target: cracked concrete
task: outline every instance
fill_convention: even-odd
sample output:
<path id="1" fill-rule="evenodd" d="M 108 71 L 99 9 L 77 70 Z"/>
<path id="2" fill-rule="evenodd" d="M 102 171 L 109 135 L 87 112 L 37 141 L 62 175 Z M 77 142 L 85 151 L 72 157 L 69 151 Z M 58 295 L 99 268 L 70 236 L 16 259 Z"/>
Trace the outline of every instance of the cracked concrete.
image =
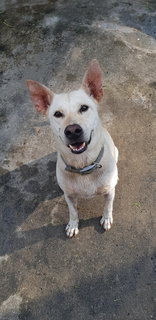
<path id="1" fill-rule="evenodd" d="M 156 254 L 155 179 L 155 157 L 154 153 L 156 129 L 155 113 L 156 95 L 156 5 L 154 0 L 123 1 L 107 0 L 76 0 L 69 1 L 60 0 L 16 1 L 1 0 L 0 9 L 1 36 L 0 45 L 0 81 L 1 85 L 0 106 L 0 188 L 1 192 L 0 207 L 1 214 L 0 233 L 0 304 L 0 320 L 11 320 L 16 319 L 25 320 L 98 319 L 139 320 L 156 319 L 156 266 L 155 262 Z M 47 119 L 34 112 L 25 87 L 25 79 L 33 79 L 41 82 L 58 92 L 71 90 L 79 86 L 85 70 L 90 60 L 96 57 L 99 61 L 104 73 L 104 87 L 105 95 L 100 107 L 100 113 L 103 124 L 108 128 L 119 150 L 119 182 L 114 207 L 114 224 L 110 232 L 104 234 L 99 225 L 99 221 L 103 206 L 103 199 L 99 197 L 79 203 L 80 221 L 80 233 L 78 237 L 70 240 L 66 239 L 64 231 L 68 218 L 68 211 L 62 193 L 57 184 L 55 173 L 56 157 L 56 148 Z"/>

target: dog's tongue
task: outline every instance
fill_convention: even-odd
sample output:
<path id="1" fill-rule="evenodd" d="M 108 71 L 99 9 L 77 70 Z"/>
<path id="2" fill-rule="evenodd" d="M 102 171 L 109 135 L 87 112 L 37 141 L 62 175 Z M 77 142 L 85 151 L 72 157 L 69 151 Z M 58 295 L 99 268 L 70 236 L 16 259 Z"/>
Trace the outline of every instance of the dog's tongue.
<path id="1" fill-rule="evenodd" d="M 70 145 L 69 146 L 71 150 L 75 151 L 79 151 L 85 147 L 85 142 L 81 143 L 78 143 Z"/>

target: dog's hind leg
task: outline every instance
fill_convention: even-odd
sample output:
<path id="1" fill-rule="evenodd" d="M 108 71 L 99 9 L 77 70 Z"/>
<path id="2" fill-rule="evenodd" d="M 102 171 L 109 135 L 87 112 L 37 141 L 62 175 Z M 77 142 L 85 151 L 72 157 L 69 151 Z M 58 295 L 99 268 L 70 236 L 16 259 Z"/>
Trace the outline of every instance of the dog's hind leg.
<path id="1" fill-rule="evenodd" d="M 113 217 L 112 213 L 113 209 L 113 203 L 115 195 L 115 188 L 114 188 L 106 195 L 105 196 L 106 201 L 105 204 L 104 211 L 102 217 L 100 221 L 101 226 L 103 226 L 104 230 L 108 230 L 110 229 L 113 222 Z"/>
<path id="2" fill-rule="evenodd" d="M 65 193 L 65 199 L 68 205 L 69 213 L 69 222 L 66 227 L 66 233 L 69 238 L 70 238 L 77 235 L 79 233 L 78 224 L 79 221 L 77 209 L 77 199 L 74 198 L 76 197 L 68 196 Z"/>

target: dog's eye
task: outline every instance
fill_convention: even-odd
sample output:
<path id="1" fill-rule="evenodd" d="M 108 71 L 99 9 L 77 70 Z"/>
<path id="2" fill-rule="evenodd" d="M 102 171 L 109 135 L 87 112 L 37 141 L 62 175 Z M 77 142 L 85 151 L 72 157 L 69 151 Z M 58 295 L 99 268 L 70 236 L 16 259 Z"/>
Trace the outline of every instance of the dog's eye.
<path id="1" fill-rule="evenodd" d="M 90 108 L 86 105 L 82 105 L 79 111 L 80 113 L 85 112 Z"/>
<path id="2" fill-rule="evenodd" d="M 59 117 L 63 117 L 63 113 L 59 111 L 57 111 L 54 113 L 54 117 L 61 118 Z"/>

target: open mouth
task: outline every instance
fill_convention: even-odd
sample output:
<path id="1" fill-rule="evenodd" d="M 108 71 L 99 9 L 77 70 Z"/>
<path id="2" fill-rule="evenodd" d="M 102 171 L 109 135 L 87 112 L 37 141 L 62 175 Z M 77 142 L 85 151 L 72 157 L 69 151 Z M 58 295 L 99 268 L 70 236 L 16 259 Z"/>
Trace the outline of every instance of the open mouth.
<path id="1" fill-rule="evenodd" d="M 90 138 L 88 142 L 82 141 L 84 142 L 76 142 L 68 145 L 68 146 L 72 152 L 72 153 L 77 154 L 84 152 L 87 148 L 88 145 L 90 144 L 92 136 L 93 131 L 92 129 L 90 136 Z"/>
<path id="2" fill-rule="evenodd" d="M 87 147 L 87 143 L 85 142 L 78 142 L 80 143 L 69 144 L 68 146 L 71 150 L 72 152 L 76 154 L 81 153 L 85 151 Z"/>

